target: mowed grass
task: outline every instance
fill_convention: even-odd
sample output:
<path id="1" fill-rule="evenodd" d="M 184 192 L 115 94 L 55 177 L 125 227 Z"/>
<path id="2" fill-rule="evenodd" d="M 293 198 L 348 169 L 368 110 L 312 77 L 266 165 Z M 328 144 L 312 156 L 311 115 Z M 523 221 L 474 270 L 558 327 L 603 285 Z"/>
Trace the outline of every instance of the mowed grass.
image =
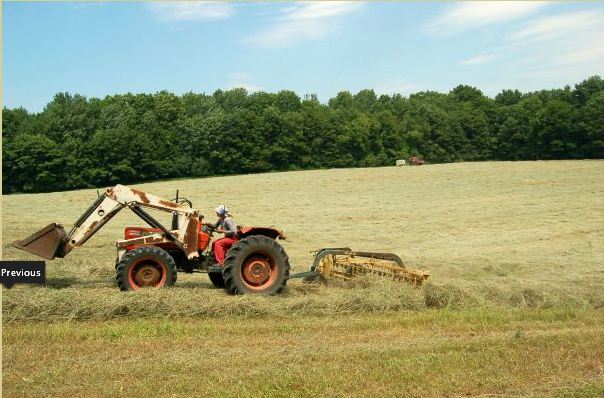
<path id="1" fill-rule="evenodd" d="M 470 395 L 592 397 L 604 396 L 604 243 L 604 161 L 563 161 L 555 162 L 498 162 L 277 173 L 139 184 L 139 189 L 171 199 L 177 189 L 213 220 L 213 207 L 227 203 L 239 225 L 273 225 L 284 230 L 289 238 L 283 243 L 295 272 L 309 269 L 314 249 L 347 246 L 358 250 L 395 252 L 411 267 L 431 271 L 431 284 L 419 289 L 386 281 L 366 280 L 321 287 L 290 280 L 286 294 L 276 297 L 232 297 L 212 287 L 205 275 L 180 275 L 176 288 L 125 294 L 117 291 L 114 278 L 115 240 L 122 237 L 125 225 L 145 225 L 127 210 L 119 214 L 83 247 L 73 251 L 68 257 L 47 263 L 47 288 L 20 286 L 3 290 L 3 393 L 8 396 L 192 396 L 453 396 Z M 70 192 L 3 196 L 3 258 L 22 259 L 32 258 L 9 244 L 56 220 L 69 227 L 96 197 L 95 189 Z M 162 213 L 153 213 L 162 220 L 169 221 Z"/>
<path id="2" fill-rule="evenodd" d="M 483 310 L 461 311 L 437 310 L 326 317 L 306 316 L 256 319 L 235 317 L 202 320 L 189 318 L 162 320 L 145 318 L 129 321 L 13 324 L 4 329 L 4 395 L 12 397 L 86 396 L 91 397 L 145 397 L 156 396 L 179 397 L 360 397 L 375 396 L 398 397 L 506 396 L 527 397 L 601 397 L 604 393 L 602 361 L 604 357 L 603 312 L 592 310 Z"/>

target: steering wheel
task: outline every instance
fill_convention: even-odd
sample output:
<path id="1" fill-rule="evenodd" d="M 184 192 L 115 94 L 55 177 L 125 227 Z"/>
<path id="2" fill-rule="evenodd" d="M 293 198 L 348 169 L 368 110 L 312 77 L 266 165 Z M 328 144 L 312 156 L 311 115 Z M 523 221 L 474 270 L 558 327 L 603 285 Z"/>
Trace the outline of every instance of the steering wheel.
<path id="1" fill-rule="evenodd" d="M 201 229 L 203 231 L 209 234 L 211 237 L 215 231 L 216 233 L 216 228 L 210 225 L 204 224 Z"/>
<path id="2" fill-rule="evenodd" d="M 192 203 L 189 199 L 185 198 L 180 198 L 182 199 L 177 199 L 179 200 L 175 203 L 181 204 L 185 203 L 186 204 L 191 208 L 193 207 L 192 204 Z"/>

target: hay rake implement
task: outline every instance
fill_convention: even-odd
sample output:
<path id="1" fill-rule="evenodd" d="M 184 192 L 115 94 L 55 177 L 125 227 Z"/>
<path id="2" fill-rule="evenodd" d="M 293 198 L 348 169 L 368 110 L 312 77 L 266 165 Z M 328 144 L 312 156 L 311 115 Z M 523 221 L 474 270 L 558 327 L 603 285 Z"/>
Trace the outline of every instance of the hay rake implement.
<path id="1" fill-rule="evenodd" d="M 421 285 L 429 276 L 428 272 L 406 267 L 402 259 L 397 255 L 390 253 L 367 252 L 355 251 L 349 248 L 325 248 L 317 251 L 310 271 L 293 275 L 289 278 L 303 278 L 307 281 L 320 280 L 338 279 L 347 281 L 357 277 L 371 275 L 409 283 L 416 287 Z"/>

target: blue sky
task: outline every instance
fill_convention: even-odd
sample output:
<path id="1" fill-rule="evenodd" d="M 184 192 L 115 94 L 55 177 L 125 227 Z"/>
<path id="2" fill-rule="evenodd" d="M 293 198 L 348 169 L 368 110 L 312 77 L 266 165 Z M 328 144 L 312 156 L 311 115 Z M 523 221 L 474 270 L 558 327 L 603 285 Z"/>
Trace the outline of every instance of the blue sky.
<path id="1" fill-rule="evenodd" d="M 526 91 L 572 85 L 593 74 L 604 75 L 604 3 L 524 2 L 466 2 L 448 3 L 372 2 L 236 3 L 232 2 L 112 3 L 11 3 L 3 2 L 2 55 L 3 105 L 10 108 L 21 106 L 37 113 L 58 92 L 79 93 L 88 97 L 102 97 L 116 93 L 169 91 L 179 94 L 190 91 L 211 93 L 215 90 L 236 87 L 273 92 L 289 88 L 300 95 L 316 93 L 323 102 L 343 90 L 356 91 L 366 88 L 388 94 L 398 92 L 405 95 L 424 90 L 448 91 L 459 84 L 471 84 L 492 96 L 504 88 L 516 88 Z"/>

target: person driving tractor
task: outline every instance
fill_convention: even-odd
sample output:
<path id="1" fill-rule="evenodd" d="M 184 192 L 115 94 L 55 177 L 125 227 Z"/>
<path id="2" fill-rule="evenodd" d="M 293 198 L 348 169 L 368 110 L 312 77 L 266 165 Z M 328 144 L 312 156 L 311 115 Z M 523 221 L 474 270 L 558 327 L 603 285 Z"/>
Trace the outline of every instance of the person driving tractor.
<path id="1" fill-rule="evenodd" d="M 234 222 L 229 213 L 229 209 L 224 205 L 220 205 L 215 209 L 218 219 L 215 224 L 209 223 L 204 224 L 213 228 L 219 232 L 224 233 L 225 237 L 215 240 L 213 243 L 212 249 L 217 262 L 222 265 L 227 252 L 234 243 L 238 241 L 238 231 Z"/>

